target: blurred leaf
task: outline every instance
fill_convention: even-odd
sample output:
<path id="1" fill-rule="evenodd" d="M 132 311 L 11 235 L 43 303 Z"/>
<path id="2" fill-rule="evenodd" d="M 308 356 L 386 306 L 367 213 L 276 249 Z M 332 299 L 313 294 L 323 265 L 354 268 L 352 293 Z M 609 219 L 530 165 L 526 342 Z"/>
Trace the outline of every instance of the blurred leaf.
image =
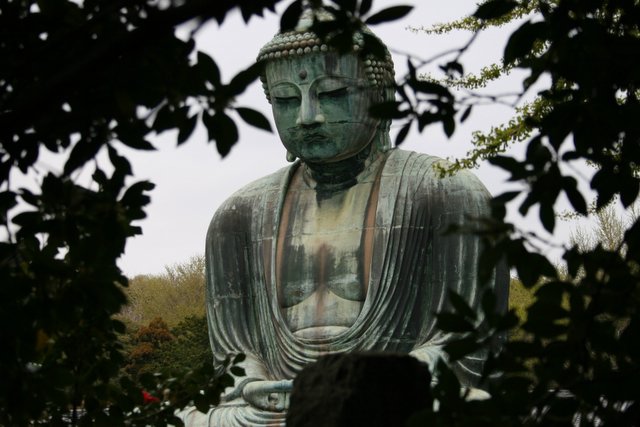
<path id="1" fill-rule="evenodd" d="M 282 33 L 292 31 L 296 26 L 302 13 L 302 0 L 296 0 L 291 3 L 283 13 L 281 17 L 280 24 L 280 32 Z"/>
<path id="2" fill-rule="evenodd" d="M 220 72 L 218 67 L 215 61 L 207 54 L 201 51 L 198 51 L 197 56 L 197 63 L 200 68 L 202 75 L 202 77 L 211 82 L 215 86 L 220 86 Z"/>
<path id="3" fill-rule="evenodd" d="M 365 24 L 370 25 L 380 24 L 381 23 L 400 19 L 410 13 L 414 6 L 394 6 L 382 10 L 370 16 L 365 20 Z"/>
<path id="4" fill-rule="evenodd" d="M 245 376 L 246 374 L 244 369 L 240 367 L 236 366 L 232 366 L 230 369 L 230 371 L 233 375 L 238 376 Z"/>
<path id="5" fill-rule="evenodd" d="M 461 359 L 467 355 L 472 353 L 477 350 L 481 347 L 473 338 L 469 337 L 451 341 L 444 345 L 444 350 L 449 356 L 449 360 L 453 362 Z"/>
<path id="6" fill-rule="evenodd" d="M 242 119 L 248 124 L 258 128 L 266 131 L 271 132 L 271 127 L 269 122 L 267 118 L 261 113 L 253 109 L 241 107 L 237 107 L 236 110 Z"/>
<path id="7" fill-rule="evenodd" d="M 231 96 L 236 96 L 240 94 L 254 81 L 258 78 L 264 67 L 264 63 L 260 62 L 252 65 L 246 69 L 240 72 L 236 76 L 235 75 L 227 86 L 227 90 L 228 90 Z"/>
<path id="8" fill-rule="evenodd" d="M 410 121 L 403 125 L 403 126 L 396 136 L 395 145 L 396 147 L 403 143 L 406 138 L 410 129 L 412 122 L 413 121 Z"/>
<path id="9" fill-rule="evenodd" d="M 577 187 L 577 181 L 572 177 L 563 177 L 563 188 L 572 206 L 575 211 L 582 215 L 587 215 L 587 206 L 583 196 L 579 191 Z"/>
<path id="10" fill-rule="evenodd" d="M 360 5 L 359 12 L 359 16 L 363 16 L 367 14 L 370 10 L 372 5 L 372 0 L 361 0 Z"/>
<path id="11" fill-rule="evenodd" d="M 471 320 L 476 320 L 476 315 L 475 311 L 471 308 L 465 299 L 461 297 L 458 293 L 450 289 L 448 292 L 449 300 L 452 305 L 456 311 L 458 313 Z"/>
<path id="12" fill-rule="evenodd" d="M 508 64 L 520 60 L 531 53 L 536 40 L 542 40 L 546 38 L 547 23 L 543 22 L 537 22 L 533 23 L 529 21 L 524 23 L 521 27 L 511 34 L 504 51 L 504 61 Z"/>
<path id="13" fill-rule="evenodd" d="M 412 88 L 417 92 L 428 93 L 436 95 L 436 96 L 448 99 L 452 99 L 453 97 L 450 91 L 445 87 L 437 83 L 435 83 L 425 80 L 419 80 L 410 80 L 408 85 Z"/>
<path id="14" fill-rule="evenodd" d="M 509 0 L 489 0 L 479 6 L 473 16 L 479 19 L 486 20 L 496 19 L 501 17 L 509 13 L 515 9 L 518 5 L 517 1 Z"/>
<path id="15" fill-rule="evenodd" d="M 178 135 L 177 142 L 178 146 L 187 141 L 192 134 L 196 126 L 198 117 L 195 113 L 180 125 Z"/>
<path id="16" fill-rule="evenodd" d="M 442 120 L 444 132 L 449 139 L 453 134 L 455 130 L 455 121 L 453 117 L 454 116 L 444 116 Z"/>
<path id="17" fill-rule="evenodd" d="M 409 110 L 399 110 L 399 108 L 402 103 L 397 101 L 387 101 L 380 103 L 376 104 L 369 108 L 369 112 L 372 117 L 376 118 L 387 119 L 391 119 L 404 118 L 409 114 Z"/>
<path id="18" fill-rule="evenodd" d="M 357 0 L 330 0 L 334 3 L 339 6 L 342 11 L 347 11 L 353 14 L 355 14 L 355 13 L 357 6 Z"/>
<path id="19" fill-rule="evenodd" d="M 202 120 L 208 130 L 209 140 L 215 140 L 218 151 L 223 157 L 229 153 L 231 148 L 238 140 L 239 136 L 237 126 L 233 120 L 223 112 L 219 112 L 212 116 L 204 113 Z"/>
<path id="20" fill-rule="evenodd" d="M 82 166 L 87 162 L 95 157 L 102 146 L 101 142 L 90 140 L 80 139 L 73 148 L 64 166 L 64 174 L 69 175 L 78 168 Z"/>
<path id="21" fill-rule="evenodd" d="M 464 111 L 460 118 L 460 122 L 463 123 L 467 120 L 471 113 L 473 105 L 469 105 Z"/>
<path id="22" fill-rule="evenodd" d="M 450 332 L 468 332 L 474 330 L 474 325 L 462 315 L 453 313 L 448 313 L 442 312 L 436 314 L 437 320 L 436 327 L 443 331 Z"/>

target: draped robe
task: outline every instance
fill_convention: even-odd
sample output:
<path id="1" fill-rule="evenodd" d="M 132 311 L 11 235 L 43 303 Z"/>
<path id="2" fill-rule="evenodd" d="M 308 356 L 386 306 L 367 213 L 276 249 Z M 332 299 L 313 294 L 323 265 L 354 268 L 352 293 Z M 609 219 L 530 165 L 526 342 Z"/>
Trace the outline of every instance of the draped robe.
<path id="1" fill-rule="evenodd" d="M 246 353 L 246 377 L 243 381 L 292 379 L 305 366 L 324 354 L 337 352 L 376 351 L 409 353 L 430 364 L 443 354 L 442 347 L 452 336 L 436 329 L 435 313 L 448 308 L 447 289 L 453 289 L 478 311 L 483 288 L 478 279 L 477 270 L 481 248 L 480 238 L 472 234 L 444 233 L 452 224 L 468 224 L 475 219 L 489 216 L 489 192 L 470 172 L 462 171 L 453 176 L 441 178 L 435 165 L 443 160 L 428 155 L 394 149 L 388 153 L 374 190 L 378 191 L 368 288 L 363 307 L 354 324 L 346 331 L 328 339 L 306 339 L 297 337 L 289 330 L 277 301 L 275 263 L 278 231 L 283 203 L 291 177 L 300 166 L 299 162 L 248 185 L 228 199 L 216 213 L 211 223 L 206 240 L 207 292 L 207 311 L 212 349 L 216 363 L 233 354 Z M 209 415 L 212 425 L 280 425 L 285 415 L 264 413 L 247 406 L 240 398 L 213 410 Z M 484 359 L 480 351 L 452 364 L 463 385 L 474 385 L 480 373 Z M 498 296 L 498 309 L 503 310 L 507 303 L 508 271 L 500 266 L 487 286 L 494 287 Z M 211 415 L 220 410 L 217 418 Z"/>

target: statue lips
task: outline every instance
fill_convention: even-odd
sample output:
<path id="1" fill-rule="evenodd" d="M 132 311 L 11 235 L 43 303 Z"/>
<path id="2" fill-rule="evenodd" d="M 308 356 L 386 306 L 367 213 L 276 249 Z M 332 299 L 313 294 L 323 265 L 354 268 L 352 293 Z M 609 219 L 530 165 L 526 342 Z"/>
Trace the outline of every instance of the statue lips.
<path id="1" fill-rule="evenodd" d="M 302 138 L 304 142 L 309 143 L 321 143 L 327 140 L 328 140 L 328 136 L 325 134 L 321 132 L 313 131 L 307 131 L 302 133 Z"/>

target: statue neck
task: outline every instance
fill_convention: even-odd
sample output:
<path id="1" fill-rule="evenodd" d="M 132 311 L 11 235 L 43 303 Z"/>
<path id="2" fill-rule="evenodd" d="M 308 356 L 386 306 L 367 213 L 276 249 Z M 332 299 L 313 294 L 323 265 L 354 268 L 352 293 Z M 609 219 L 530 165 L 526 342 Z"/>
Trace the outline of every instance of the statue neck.
<path id="1" fill-rule="evenodd" d="M 384 152 L 388 149 L 388 145 L 380 143 L 377 139 L 385 138 L 385 133 L 380 132 L 368 146 L 352 157 L 337 162 L 327 163 L 323 163 L 303 162 L 304 181 L 318 192 L 319 199 L 324 199 L 338 192 L 346 190 L 358 183 L 362 177 L 366 176 L 373 169 L 375 169 L 374 165 Z"/>

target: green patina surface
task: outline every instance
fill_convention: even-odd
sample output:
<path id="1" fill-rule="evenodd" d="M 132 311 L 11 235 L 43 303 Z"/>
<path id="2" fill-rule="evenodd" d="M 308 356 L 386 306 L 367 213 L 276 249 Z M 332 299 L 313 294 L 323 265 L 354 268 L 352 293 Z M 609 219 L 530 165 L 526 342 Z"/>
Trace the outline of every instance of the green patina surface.
<path id="1" fill-rule="evenodd" d="M 390 66 L 373 68 L 371 61 L 354 52 L 343 56 L 319 47 L 293 51 L 278 44 L 313 38 L 303 27 L 263 49 L 261 58 L 267 61 L 263 83 L 271 104 L 279 136 L 295 163 L 238 191 L 215 213 L 206 240 L 207 306 L 214 359 L 221 361 L 229 354 L 246 353 L 246 378 L 240 378 L 226 402 L 199 419 L 196 412 L 186 414 L 187 426 L 284 425 L 292 379 L 305 366 L 326 353 L 376 351 L 407 353 L 432 366 L 444 354 L 441 347 L 453 337 L 436 329 L 434 313 L 448 307 L 447 290 L 455 290 L 476 310 L 482 298 L 476 270 L 482 245 L 476 235 L 444 234 L 451 224 L 469 224 L 470 219 L 489 215 L 489 193 L 473 175 L 467 172 L 440 179 L 437 157 L 389 148 L 389 122 L 369 117 L 369 106 L 393 97 L 380 75 L 388 79 Z M 452 364 L 462 383 L 470 388 L 476 384 L 486 355 L 482 350 Z M 499 310 L 507 307 L 508 271 L 499 268 L 490 285 L 497 289 Z M 293 54 L 275 56 L 274 48 Z"/>

